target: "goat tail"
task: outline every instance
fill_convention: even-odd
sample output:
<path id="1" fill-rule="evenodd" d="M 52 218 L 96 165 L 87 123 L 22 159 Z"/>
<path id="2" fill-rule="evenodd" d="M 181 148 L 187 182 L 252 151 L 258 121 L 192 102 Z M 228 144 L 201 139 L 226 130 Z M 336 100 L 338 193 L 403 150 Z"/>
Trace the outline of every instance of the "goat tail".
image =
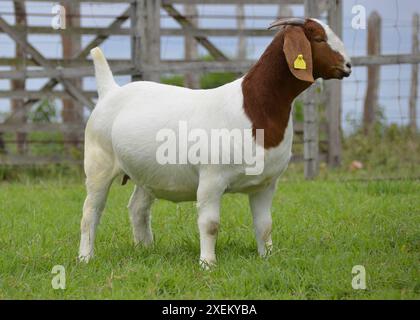
<path id="1" fill-rule="evenodd" d="M 99 47 L 94 47 L 90 52 L 92 56 L 94 64 L 95 70 L 95 74 L 99 99 L 103 98 L 109 92 L 118 87 L 114 79 L 112 72 L 106 59 L 102 51 Z"/>

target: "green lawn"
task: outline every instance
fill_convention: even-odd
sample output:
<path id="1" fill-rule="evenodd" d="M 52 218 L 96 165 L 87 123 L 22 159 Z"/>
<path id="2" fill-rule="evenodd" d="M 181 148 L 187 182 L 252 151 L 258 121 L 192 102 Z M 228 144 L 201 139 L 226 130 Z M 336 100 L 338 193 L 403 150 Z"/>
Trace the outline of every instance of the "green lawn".
<path id="1" fill-rule="evenodd" d="M 106 210 L 98 230 L 95 258 L 88 264 L 79 264 L 76 259 L 78 249 L 81 209 L 85 193 L 82 183 L 63 181 L 0 183 L 0 299 L 53 298 L 68 299 L 86 298 L 143 299 L 208 298 L 225 299 L 367 299 L 375 298 L 420 299 L 420 181 L 365 182 L 299 181 L 282 181 L 274 201 L 273 216 L 274 225 L 273 234 L 274 250 L 270 257 L 262 259 L 257 256 L 247 198 L 241 195 L 224 196 L 221 229 L 217 243 L 218 266 L 210 272 L 201 270 L 198 264 L 199 248 L 195 203 L 176 204 L 158 200 L 153 207 L 153 225 L 155 244 L 150 250 L 134 246 L 126 206 L 132 187 L 113 185 Z M 53 290 L 51 284 L 53 265 L 63 265 L 66 269 L 66 290 Z M 352 269 L 353 265 L 363 265 L 366 270 L 366 290 L 352 290 Z"/>

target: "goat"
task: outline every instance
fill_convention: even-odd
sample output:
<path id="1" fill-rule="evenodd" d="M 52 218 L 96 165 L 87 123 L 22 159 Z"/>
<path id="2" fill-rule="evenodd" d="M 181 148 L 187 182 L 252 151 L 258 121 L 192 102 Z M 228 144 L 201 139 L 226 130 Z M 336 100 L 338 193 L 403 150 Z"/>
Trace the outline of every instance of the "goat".
<path id="1" fill-rule="evenodd" d="M 253 218 L 258 253 L 264 257 L 272 247 L 271 233 L 272 229 L 271 206 L 278 178 L 285 170 L 291 157 L 293 130 L 291 112 L 293 99 L 311 85 L 317 78 L 330 79 L 341 79 L 351 74 L 351 64 L 342 42 L 327 25 L 316 19 L 287 18 L 275 21 L 269 28 L 280 28 L 261 57 L 244 77 L 214 89 L 204 90 L 195 90 L 145 81 L 132 82 L 121 87 L 116 84 L 106 60 L 99 47 L 92 50 L 99 96 L 99 100 L 88 121 L 85 133 L 85 154 L 84 163 L 87 193 L 83 208 L 79 260 L 87 262 L 93 255 L 95 232 L 102 213 L 110 186 L 116 176 L 125 174 L 131 178 L 135 185 L 128 207 L 136 244 L 150 245 L 154 242 L 151 227 L 151 204 L 156 197 L 173 201 L 197 201 L 200 242 L 200 264 L 206 267 L 216 263 L 215 247 L 220 219 L 219 215 L 221 198 L 224 193 L 244 193 L 248 195 Z M 218 128 L 253 130 L 255 148 L 263 149 L 264 167 L 259 175 L 246 175 L 244 164 L 181 164 L 161 166 L 155 156 L 159 146 L 156 136 L 160 129 L 169 128 L 176 132 L 179 121 L 184 121 L 192 128 L 201 128 L 207 132 L 211 129 Z M 258 129 L 264 129 L 263 144 L 257 140 L 255 134 Z"/>

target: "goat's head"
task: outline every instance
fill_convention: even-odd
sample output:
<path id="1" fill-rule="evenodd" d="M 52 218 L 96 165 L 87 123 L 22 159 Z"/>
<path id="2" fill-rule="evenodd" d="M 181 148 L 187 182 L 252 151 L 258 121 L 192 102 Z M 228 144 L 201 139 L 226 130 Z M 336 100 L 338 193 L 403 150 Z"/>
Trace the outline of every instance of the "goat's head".
<path id="1" fill-rule="evenodd" d="M 330 27 L 317 19 L 285 18 L 276 21 L 270 25 L 269 29 L 277 27 L 284 26 L 284 41 L 283 50 L 291 73 L 297 78 L 301 80 L 312 82 L 317 78 L 330 79 L 341 79 L 350 75 L 351 71 L 351 63 L 349 58 L 345 51 L 343 43 L 337 35 L 332 31 Z M 296 63 L 297 58 L 303 60 L 304 66 L 300 67 Z"/>

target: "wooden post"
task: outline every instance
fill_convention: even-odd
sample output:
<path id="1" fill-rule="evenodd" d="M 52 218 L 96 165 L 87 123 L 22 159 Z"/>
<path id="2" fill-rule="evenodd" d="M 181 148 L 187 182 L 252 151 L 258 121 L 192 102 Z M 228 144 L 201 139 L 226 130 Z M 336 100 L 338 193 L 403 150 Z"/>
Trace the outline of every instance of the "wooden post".
<path id="1" fill-rule="evenodd" d="M 410 128 L 413 133 L 417 131 L 417 109 L 416 111 L 418 94 L 417 90 L 418 84 L 418 64 L 413 64 L 411 74 L 411 83 L 409 105 L 409 124 Z M 413 15 L 412 36 L 412 54 L 414 55 L 419 53 L 419 41 L 418 37 L 419 31 L 419 16 L 417 13 Z"/>
<path id="2" fill-rule="evenodd" d="M 198 48 L 197 41 L 189 34 L 185 34 L 185 60 L 187 61 L 198 60 Z M 184 83 L 186 87 L 191 88 L 200 88 L 200 75 L 195 72 L 186 72 L 185 75 L 185 79 Z M 198 27 L 198 11 L 196 5 L 188 4 L 184 6 L 185 14 L 189 19 L 193 26 Z"/>
<path id="3" fill-rule="evenodd" d="M 70 98 L 62 98 L 63 107 L 61 112 L 63 123 L 83 124 L 83 105 L 77 100 Z M 81 49 L 81 35 L 73 34 L 63 34 L 61 35 L 63 54 L 63 60 L 72 59 Z M 64 2 L 66 9 L 66 23 L 67 27 L 80 27 L 80 3 L 68 0 Z M 72 148 L 80 146 L 80 143 L 83 139 L 83 132 L 66 132 L 64 135 L 66 141 L 65 146 L 68 152 L 70 152 Z M 68 80 L 76 87 L 82 90 L 82 80 L 80 79 Z"/>
<path id="4" fill-rule="evenodd" d="M 304 0 L 305 12 L 305 17 L 309 17 L 316 18 L 319 16 L 319 8 L 318 3 L 317 1 L 309 0 Z"/>
<path id="5" fill-rule="evenodd" d="M 318 174 L 319 170 L 319 142 L 318 123 L 316 91 L 317 84 L 313 84 L 310 88 L 308 88 L 304 94 L 304 174 L 306 179 L 311 179 L 315 178 Z"/>
<path id="6" fill-rule="evenodd" d="M 243 35 L 243 31 L 245 28 L 245 9 L 243 4 L 238 4 L 236 7 L 236 13 L 237 19 L 236 17 L 237 22 L 238 38 L 237 59 L 240 60 L 245 60 L 247 55 L 247 41 L 246 36 Z"/>
<path id="7" fill-rule="evenodd" d="M 25 3 L 15 1 L 13 2 L 15 14 L 15 25 L 20 26 L 27 27 L 27 21 Z M 15 66 L 16 70 L 25 70 L 25 65 L 26 55 L 20 44 L 16 44 L 15 49 L 15 56 L 18 61 Z M 17 131 L 16 135 L 17 145 L 17 150 L 19 154 L 23 154 L 27 152 L 26 133 Z M 24 104 L 25 102 L 23 98 L 17 99 L 12 99 L 12 113 L 18 112 L 24 109 Z M 11 80 L 12 90 L 25 90 L 25 80 L 21 79 Z M 26 112 L 21 112 L 17 120 L 17 123 L 22 124 L 27 121 L 27 117 Z M 24 39 L 27 40 L 27 34 L 25 31 L 23 34 Z"/>
<path id="8" fill-rule="evenodd" d="M 378 93 L 379 89 L 380 67 L 379 65 L 367 67 L 367 87 L 364 104 L 363 123 L 363 129 L 366 136 L 371 130 L 375 121 L 375 117 L 378 107 Z M 371 13 L 368 19 L 367 40 L 367 54 L 370 55 L 376 56 L 380 55 L 381 49 L 381 18 L 378 13 L 375 11 Z"/>
<path id="9" fill-rule="evenodd" d="M 159 66 L 160 62 L 160 14 L 161 0 L 135 0 L 132 5 L 134 13 L 133 11 L 131 18 L 131 22 L 132 28 L 134 28 L 132 38 L 132 58 L 134 67 L 137 72 L 134 78 L 159 82 L 160 80 Z M 146 72 L 141 69 L 146 65 L 152 70 Z"/>
<path id="10" fill-rule="evenodd" d="M 279 7 L 277 17 L 278 15 L 278 18 L 288 17 L 292 17 L 293 16 L 293 12 L 290 6 L 285 4 L 281 4 Z"/>
<path id="11" fill-rule="evenodd" d="M 131 58 L 133 66 L 135 71 L 131 77 L 131 81 L 138 81 L 142 80 L 141 67 L 140 62 L 141 56 L 140 52 L 141 38 L 141 26 L 139 22 L 139 16 L 141 13 L 139 9 L 139 1 L 135 1 L 130 4 L 131 9 L 130 14 L 131 40 Z"/>
<path id="12" fill-rule="evenodd" d="M 328 153 L 327 162 L 330 167 L 335 167 L 340 165 L 342 148 L 341 141 L 341 127 L 342 91 L 341 82 L 338 80 L 329 80 L 325 82 L 326 100 L 326 116 L 328 123 Z M 338 37 L 342 37 L 342 0 L 328 0 L 328 24 L 337 35 Z"/>
<path id="13" fill-rule="evenodd" d="M 315 178 L 319 171 L 318 136 L 318 129 L 317 112 L 315 95 L 316 95 L 315 91 L 316 84 L 314 84 L 303 93 L 304 101 L 304 174 L 306 179 L 311 179 Z M 317 18 L 319 13 L 317 2 L 309 0 L 305 0 L 305 16 Z"/>
<path id="14" fill-rule="evenodd" d="M 160 73 L 159 69 L 160 61 L 160 40 L 160 16 L 161 0 L 147 0 L 147 17 L 146 21 L 147 29 L 147 36 L 148 58 L 148 62 L 154 70 L 149 73 L 148 77 L 150 81 L 160 82 Z"/>

